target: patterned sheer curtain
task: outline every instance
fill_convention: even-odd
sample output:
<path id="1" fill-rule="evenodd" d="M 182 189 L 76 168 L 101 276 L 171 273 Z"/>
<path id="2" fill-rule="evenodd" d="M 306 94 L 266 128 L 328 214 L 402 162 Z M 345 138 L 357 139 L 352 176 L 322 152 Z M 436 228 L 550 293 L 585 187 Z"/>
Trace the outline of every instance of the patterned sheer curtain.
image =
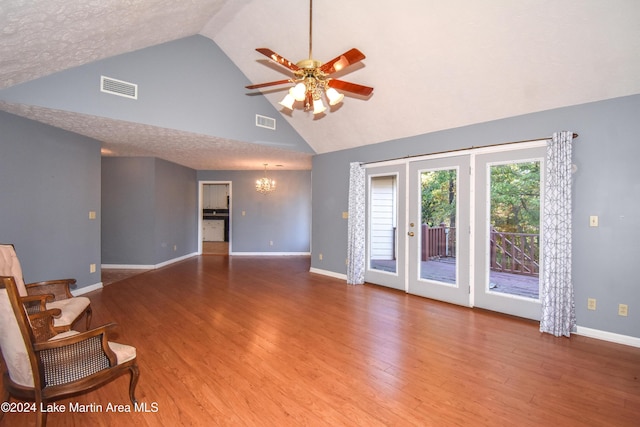
<path id="1" fill-rule="evenodd" d="M 350 163 L 350 176 L 348 210 L 348 250 L 347 283 L 354 285 L 364 283 L 365 260 L 365 169 L 357 162 Z"/>
<path id="2" fill-rule="evenodd" d="M 568 336 L 575 331 L 576 326 L 574 292 L 572 281 L 571 264 L 572 242 L 572 189 L 572 165 L 571 161 L 573 132 L 564 131 L 554 133 L 552 139 L 547 146 L 543 221 L 544 227 L 543 274 L 541 292 L 542 314 L 540 326 L 540 331 L 552 334 L 556 336 Z"/>

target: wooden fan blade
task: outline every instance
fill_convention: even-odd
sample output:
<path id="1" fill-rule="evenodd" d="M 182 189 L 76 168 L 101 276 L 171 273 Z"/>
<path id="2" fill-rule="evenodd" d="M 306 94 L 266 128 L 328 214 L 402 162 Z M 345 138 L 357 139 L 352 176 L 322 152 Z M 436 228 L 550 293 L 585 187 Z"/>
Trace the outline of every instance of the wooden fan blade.
<path id="1" fill-rule="evenodd" d="M 295 64 L 270 49 L 266 48 L 257 48 L 256 51 L 257 51 L 273 60 L 274 61 L 293 71 L 298 71 L 300 68 Z"/>
<path id="2" fill-rule="evenodd" d="M 331 79 L 328 84 L 332 88 L 353 93 L 364 96 L 369 96 L 373 91 L 372 87 L 365 86 L 344 81 L 335 79 Z"/>
<path id="3" fill-rule="evenodd" d="M 279 85 L 289 83 L 291 83 L 291 80 L 287 79 L 286 80 L 282 80 L 269 82 L 265 83 L 250 85 L 244 87 L 247 89 L 256 89 L 264 87 Z"/>
<path id="4" fill-rule="evenodd" d="M 324 64 L 320 68 L 321 71 L 327 74 L 331 74 L 349 66 L 362 60 L 365 59 L 365 55 L 357 49 L 353 48 L 352 49 Z"/>

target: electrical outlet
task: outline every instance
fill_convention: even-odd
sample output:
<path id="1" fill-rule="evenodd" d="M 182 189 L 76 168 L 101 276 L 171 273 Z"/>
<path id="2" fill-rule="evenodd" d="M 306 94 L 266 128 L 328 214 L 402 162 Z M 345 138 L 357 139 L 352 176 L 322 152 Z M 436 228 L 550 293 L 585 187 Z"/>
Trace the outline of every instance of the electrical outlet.
<path id="1" fill-rule="evenodd" d="M 173 251 L 177 251 L 177 245 L 174 245 L 173 247 Z"/>
<path id="2" fill-rule="evenodd" d="M 589 310 L 596 310 L 596 299 L 592 298 L 588 298 L 588 302 L 587 307 Z"/>
<path id="3" fill-rule="evenodd" d="M 92 219 L 96 219 L 96 212 L 94 211 L 89 211 L 89 219 L 94 220 Z"/>
<path id="4" fill-rule="evenodd" d="M 321 252 L 319 255 L 319 260 L 322 261 L 323 259 L 323 255 Z"/>
<path id="5" fill-rule="evenodd" d="M 95 273 L 96 271 L 96 264 L 90 264 L 90 273 Z"/>
<path id="6" fill-rule="evenodd" d="M 273 240 L 272 242 L 271 240 L 269 243 L 270 246 L 273 246 L 274 244 Z"/>
<path id="7" fill-rule="evenodd" d="M 346 212 L 342 212 L 342 218 L 344 219 L 348 219 L 349 215 L 348 211 Z"/>
<path id="8" fill-rule="evenodd" d="M 628 306 L 625 304 L 619 304 L 618 315 L 621 316 L 627 316 L 628 314 Z"/>
<path id="9" fill-rule="evenodd" d="M 590 216 L 590 227 L 598 227 L 598 216 Z"/>

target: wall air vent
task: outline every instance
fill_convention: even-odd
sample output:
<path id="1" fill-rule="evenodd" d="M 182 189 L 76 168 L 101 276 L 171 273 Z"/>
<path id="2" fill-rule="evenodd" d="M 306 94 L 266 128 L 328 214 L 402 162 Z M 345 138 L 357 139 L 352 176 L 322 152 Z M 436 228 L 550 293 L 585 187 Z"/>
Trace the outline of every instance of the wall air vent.
<path id="1" fill-rule="evenodd" d="M 138 93 L 138 85 L 104 76 L 101 76 L 101 83 L 100 87 L 102 92 L 125 97 L 133 99 L 137 99 Z"/>
<path id="2" fill-rule="evenodd" d="M 276 120 L 273 118 L 268 117 L 256 114 L 256 126 L 265 128 L 273 130 L 276 130 Z"/>

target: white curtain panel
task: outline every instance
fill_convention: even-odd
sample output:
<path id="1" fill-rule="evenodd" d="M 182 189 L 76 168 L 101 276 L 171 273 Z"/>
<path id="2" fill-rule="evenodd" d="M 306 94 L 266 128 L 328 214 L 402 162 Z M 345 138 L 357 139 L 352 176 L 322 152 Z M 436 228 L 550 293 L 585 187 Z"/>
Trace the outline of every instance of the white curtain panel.
<path id="1" fill-rule="evenodd" d="M 353 285 L 364 284 L 365 260 L 365 170 L 357 161 L 350 164 L 350 178 L 348 208 L 348 250 L 347 283 Z"/>
<path id="2" fill-rule="evenodd" d="M 554 133 L 552 139 L 547 143 L 543 222 L 544 226 L 543 239 L 544 243 L 543 256 L 543 272 L 541 294 L 542 312 L 540 326 L 540 331 L 558 336 L 570 336 L 576 327 L 574 292 L 572 281 L 571 263 L 572 245 L 572 165 L 571 161 L 573 132 L 564 131 Z"/>

